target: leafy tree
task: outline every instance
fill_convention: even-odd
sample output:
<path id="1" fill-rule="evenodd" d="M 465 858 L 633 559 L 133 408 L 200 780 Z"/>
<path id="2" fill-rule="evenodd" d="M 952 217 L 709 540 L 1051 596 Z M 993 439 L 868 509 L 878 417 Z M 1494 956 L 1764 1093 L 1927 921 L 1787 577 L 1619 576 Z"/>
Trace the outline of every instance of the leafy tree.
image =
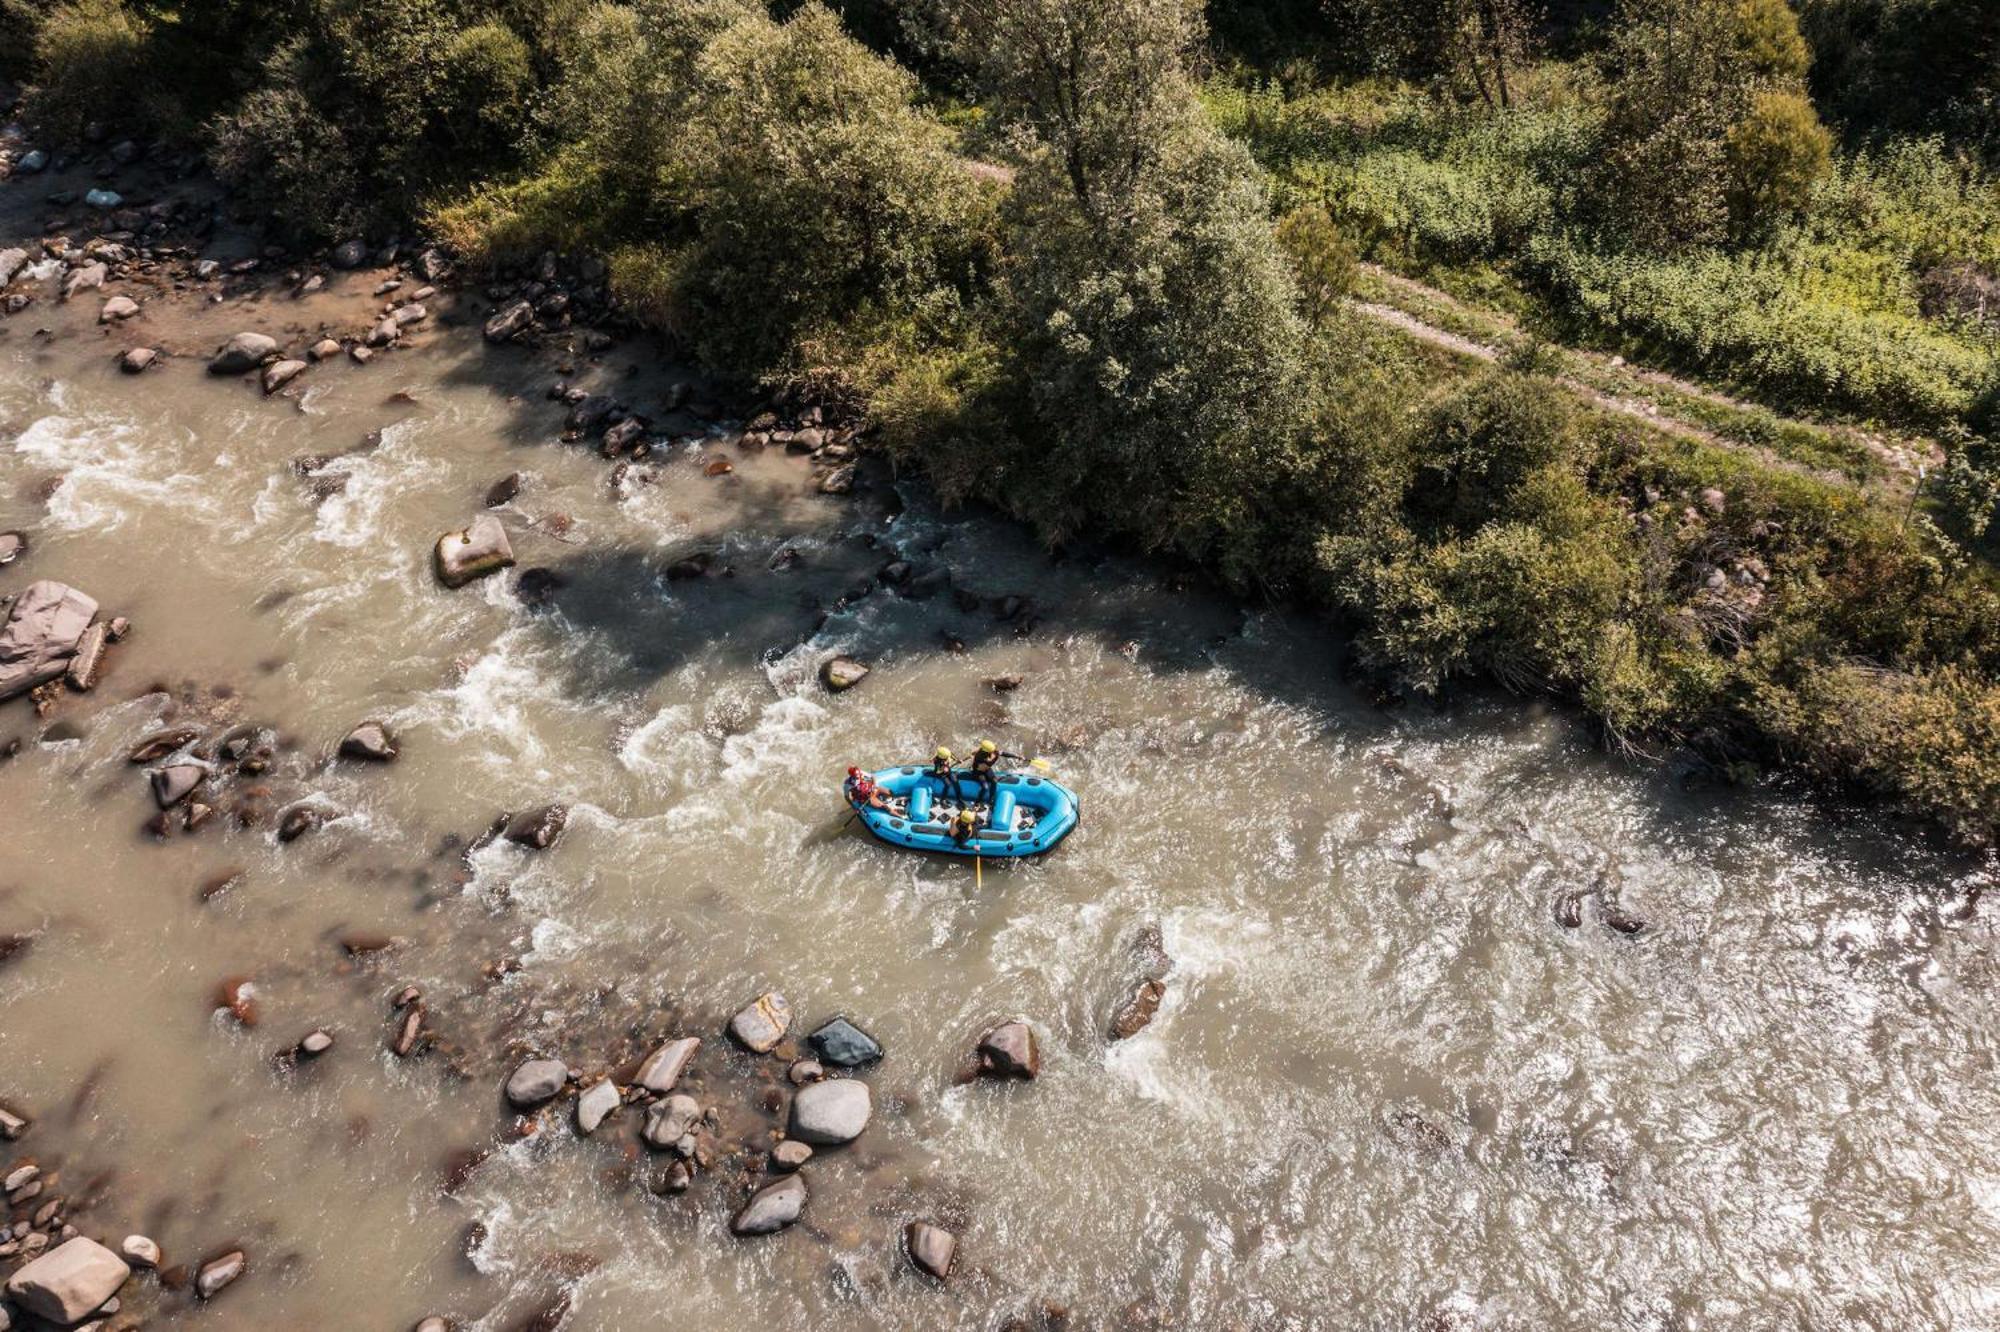
<path id="1" fill-rule="evenodd" d="M 1774 90 L 1757 93 L 1747 113 L 1726 132 L 1724 148 L 1728 171 L 1728 202 L 1738 235 L 1760 236 L 1781 219 L 1805 212 L 1817 184 L 1826 176 L 1830 164 L 1831 138 L 1810 103 L 1798 93 Z"/>
<path id="2" fill-rule="evenodd" d="M 1301 311 L 1314 328 L 1325 328 L 1342 301 L 1353 291 L 1358 275 L 1358 255 L 1322 204 L 1306 204 L 1289 211 L 1277 224 L 1275 236 L 1289 258 L 1300 297 Z"/>
<path id="3" fill-rule="evenodd" d="M 35 76 L 41 89 L 33 104 L 34 117 L 50 132 L 62 138 L 76 138 L 93 119 L 121 119 L 143 108 L 157 93 L 147 58 L 151 27 L 117 0 L 72 0 L 51 10 L 34 33 Z"/>

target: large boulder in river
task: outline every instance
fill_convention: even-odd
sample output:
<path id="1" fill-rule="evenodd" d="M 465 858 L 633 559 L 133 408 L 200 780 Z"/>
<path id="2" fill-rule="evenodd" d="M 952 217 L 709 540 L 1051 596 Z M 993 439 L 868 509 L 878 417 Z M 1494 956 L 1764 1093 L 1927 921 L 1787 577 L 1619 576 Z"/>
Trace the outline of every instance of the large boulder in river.
<path id="1" fill-rule="evenodd" d="M 252 332 L 241 332 L 230 338 L 210 362 L 208 368 L 212 375 L 239 375 L 255 369 L 278 355 L 279 345 L 275 339 L 263 334 Z"/>
<path id="2" fill-rule="evenodd" d="M 802 1175 L 792 1174 L 759 1190 L 732 1221 L 731 1228 L 736 1235 L 746 1237 L 770 1234 L 784 1229 L 798 1220 L 808 1200 L 807 1188 Z"/>
<path id="3" fill-rule="evenodd" d="M 20 1308 L 33 1315 L 64 1327 L 78 1323 L 114 1296 L 130 1275 L 130 1267 L 109 1249 L 88 1237 L 76 1236 L 21 1267 L 6 1281 L 5 1292 Z"/>
<path id="4" fill-rule="evenodd" d="M 844 1067 L 856 1067 L 882 1058 L 883 1050 L 879 1042 L 843 1017 L 837 1017 L 813 1032 L 808 1038 L 809 1044 L 823 1063 Z"/>
<path id="5" fill-rule="evenodd" d="M 509 842 L 535 850 L 545 850 L 553 846 L 560 838 L 567 823 L 568 806 L 552 804 L 516 816 L 507 823 L 503 835 Z"/>
<path id="6" fill-rule="evenodd" d="M 873 1105 L 869 1085 L 858 1080 L 847 1078 L 819 1082 L 800 1088 L 793 1098 L 788 1136 L 814 1146 L 835 1145 L 851 1142 L 863 1132 L 872 1116 Z"/>
<path id="7" fill-rule="evenodd" d="M 515 561 L 505 530 L 498 518 L 483 513 L 465 528 L 442 535 L 436 544 L 435 557 L 437 576 L 446 587 L 457 588 L 477 579 L 513 565 Z"/>
<path id="8" fill-rule="evenodd" d="M 0 627 L 0 701 L 64 675 L 99 605 L 86 594 L 54 580 L 41 580 L 26 587 L 17 599 L 4 625 Z"/>
<path id="9" fill-rule="evenodd" d="M 339 747 L 339 753 L 346 757 L 378 762 L 387 762 L 397 757 L 399 750 L 395 739 L 384 722 L 369 720 L 357 725 L 344 737 Z"/>

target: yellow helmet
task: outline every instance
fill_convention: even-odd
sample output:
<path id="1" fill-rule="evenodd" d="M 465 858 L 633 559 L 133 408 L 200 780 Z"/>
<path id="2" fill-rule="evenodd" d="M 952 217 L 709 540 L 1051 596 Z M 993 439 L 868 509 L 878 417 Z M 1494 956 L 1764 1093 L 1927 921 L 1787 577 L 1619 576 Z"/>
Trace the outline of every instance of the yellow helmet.
<path id="1" fill-rule="evenodd" d="M 993 742 L 989 740 L 980 740 L 978 748 L 981 753 L 993 753 L 997 752 L 997 745 Z"/>
<path id="2" fill-rule="evenodd" d="M 934 759 L 947 761 L 951 761 L 954 757 L 950 749 L 940 745 L 934 752 Z"/>
<path id="3" fill-rule="evenodd" d="M 957 820 L 962 823 L 970 824 L 976 821 L 976 814 L 971 809 L 961 809 L 957 816 Z"/>

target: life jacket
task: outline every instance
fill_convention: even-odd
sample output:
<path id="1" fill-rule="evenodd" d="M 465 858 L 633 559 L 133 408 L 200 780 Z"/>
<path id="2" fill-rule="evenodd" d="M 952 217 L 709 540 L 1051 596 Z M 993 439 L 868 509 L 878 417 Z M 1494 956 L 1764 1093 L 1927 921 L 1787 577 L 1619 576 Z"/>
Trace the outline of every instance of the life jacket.
<path id="1" fill-rule="evenodd" d="M 1000 756 L 997 751 L 989 755 L 984 753 L 976 752 L 971 762 L 971 769 L 976 774 L 984 774 L 994 772 Z"/>

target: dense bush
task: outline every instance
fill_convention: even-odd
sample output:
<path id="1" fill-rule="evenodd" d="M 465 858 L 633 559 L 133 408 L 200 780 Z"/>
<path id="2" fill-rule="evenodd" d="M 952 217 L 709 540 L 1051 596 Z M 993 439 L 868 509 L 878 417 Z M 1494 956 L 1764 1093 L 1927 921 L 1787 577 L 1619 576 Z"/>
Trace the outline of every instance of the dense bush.
<path id="1" fill-rule="evenodd" d="M 33 38 L 35 77 L 43 92 L 33 102 L 34 118 L 46 129 L 61 138 L 76 139 L 91 121 L 120 121 L 144 110 L 159 97 L 149 61 L 150 26 L 117 0 L 72 0 L 53 9 L 41 20 Z"/>

